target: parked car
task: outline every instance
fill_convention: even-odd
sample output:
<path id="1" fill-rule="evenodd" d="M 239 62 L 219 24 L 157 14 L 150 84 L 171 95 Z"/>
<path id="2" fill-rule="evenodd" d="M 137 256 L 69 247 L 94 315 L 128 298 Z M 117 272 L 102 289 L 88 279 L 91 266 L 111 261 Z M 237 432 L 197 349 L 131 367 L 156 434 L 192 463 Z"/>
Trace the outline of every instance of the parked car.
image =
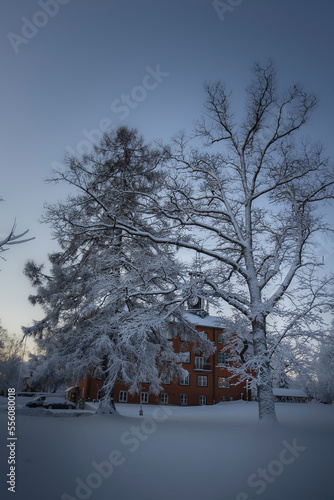
<path id="1" fill-rule="evenodd" d="M 60 397 L 50 397 L 46 398 L 43 404 L 44 409 L 45 408 L 52 409 L 75 409 L 76 407 L 75 403 L 72 402 Z"/>
<path id="2" fill-rule="evenodd" d="M 42 407 L 46 398 L 46 396 L 39 396 L 32 399 L 32 400 L 27 403 L 26 404 L 25 406 L 32 408 L 38 407 Z"/>

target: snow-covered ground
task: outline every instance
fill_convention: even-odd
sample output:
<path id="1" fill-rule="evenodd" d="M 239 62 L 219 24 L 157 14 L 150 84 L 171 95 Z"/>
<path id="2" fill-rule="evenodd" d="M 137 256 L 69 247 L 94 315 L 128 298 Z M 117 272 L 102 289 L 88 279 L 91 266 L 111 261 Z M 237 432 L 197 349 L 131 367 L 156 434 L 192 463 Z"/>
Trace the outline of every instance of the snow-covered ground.
<path id="1" fill-rule="evenodd" d="M 1 498 L 13 498 L 17 500 L 206 500 L 328 500 L 333 498 L 334 432 L 334 406 L 310 404 L 276 404 L 279 425 L 258 423 L 257 403 L 229 402 L 207 407 L 170 407 L 144 406 L 144 416 L 140 417 L 138 405 L 117 405 L 120 415 L 101 416 L 88 412 L 34 409 L 26 410 L 17 400 L 16 495 L 7 491 L 6 476 L 9 466 L 7 462 L 9 450 L 6 446 L 7 431 L 6 400 L 0 397 L 1 461 Z"/>

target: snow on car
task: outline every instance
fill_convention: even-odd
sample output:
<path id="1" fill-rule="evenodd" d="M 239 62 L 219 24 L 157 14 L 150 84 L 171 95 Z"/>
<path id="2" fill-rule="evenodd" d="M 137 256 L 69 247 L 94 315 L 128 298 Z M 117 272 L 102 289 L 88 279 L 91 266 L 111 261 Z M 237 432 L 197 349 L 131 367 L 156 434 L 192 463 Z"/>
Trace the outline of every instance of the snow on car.
<path id="1" fill-rule="evenodd" d="M 34 408 L 38 407 L 42 407 L 46 398 L 46 396 L 39 396 L 33 399 L 24 405 L 27 407 Z"/>
<path id="2" fill-rule="evenodd" d="M 49 397 L 47 398 L 46 398 L 43 404 L 44 409 L 45 408 L 52 409 L 75 409 L 76 407 L 75 403 L 69 401 L 64 398 L 60 397 Z"/>

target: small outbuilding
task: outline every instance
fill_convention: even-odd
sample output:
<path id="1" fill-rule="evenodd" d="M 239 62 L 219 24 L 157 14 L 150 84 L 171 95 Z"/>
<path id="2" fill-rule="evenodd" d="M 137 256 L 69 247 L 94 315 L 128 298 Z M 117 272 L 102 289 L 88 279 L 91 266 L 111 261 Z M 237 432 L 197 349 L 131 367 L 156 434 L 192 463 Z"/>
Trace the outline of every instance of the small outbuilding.
<path id="1" fill-rule="evenodd" d="M 276 402 L 307 402 L 309 398 L 307 394 L 302 390 L 298 389 L 278 388 L 273 388 L 273 392 L 275 399 Z"/>

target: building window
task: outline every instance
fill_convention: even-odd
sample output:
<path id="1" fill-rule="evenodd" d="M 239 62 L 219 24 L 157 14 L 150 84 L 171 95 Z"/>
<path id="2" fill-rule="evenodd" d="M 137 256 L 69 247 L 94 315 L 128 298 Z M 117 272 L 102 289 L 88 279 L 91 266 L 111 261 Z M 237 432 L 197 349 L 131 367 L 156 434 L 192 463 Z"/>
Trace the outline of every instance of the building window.
<path id="1" fill-rule="evenodd" d="M 199 398 L 199 405 L 206 405 L 206 396 L 204 395 L 200 395 Z"/>
<path id="2" fill-rule="evenodd" d="M 204 365 L 204 357 L 197 357 L 196 355 L 195 360 L 195 369 L 203 369 Z"/>
<path id="3" fill-rule="evenodd" d="M 229 343 L 228 342 L 228 335 L 224 333 L 218 333 L 218 339 L 217 337 L 218 343 L 223 344 Z"/>
<path id="4" fill-rule="evenodd" d="M 190 384 L 190 376 L 188 373 L 188 375 L 184 377 L 179 379 L 179 383 L 180 385 L 189 386 Z"/>
<path id="5" fill-rule="evenodd" d="M 229 388 L 230 386 L 230 382 L 229 378 L 223 377 L 218 377 L 218 387 L 221 388 Z"/>
<path id="6" fill-rule="evenodd" d="M 188 395 L 186 394 L 181 394 L 180 397 L 180 405 L 188 405 Z"/>
<path id="7" fill-rule="evenodd" d="M 166 373 L 162 373 L 160 376 L 160 382 L 163 384 L 169 384 L 171 383 L 170 374 Z"/>
<path id="8" fill-rule="evenodd" d="M 161 403 L 164 404 L 168 404 L 168 394 L 166 393 L 161 393 L 160 400 L 161 398 Z"/>
<path id="9" fill-rule="evenodd" d="M 128 392 L 126 391 L 120 391 L 119 394 L 119 402 L 124 403 L 128 402 L 127 401 Z"/>
<path id="10" fill-rule="evenodd" d="M 141 392 L 141 403 L 145 403 L 144 404 L 148 403 L 148 392 Z"/>
<path id="11" fill-rule="evenodd" d="M 172 327 L 168 327 L 164 329 L 163 329 L 161 333 L 164 338 L 168 340 L 172 340 L 173 338 L 173 331 Z"/>
<path id="12" fill-rule="evenodd" d="M 191 355 L 190 352 L 180 352 L 179 354 L 179 358 L 180 362 L 185 363 L 190 363 L 190 359 Z"/>
<path id="13" fill-rule="evenodd" d="M 229 364 L 229 353 L 227 352 L 221 351 L 219 352 L 218 353 L 218 364 L 230 365 Z"/>
<path id="14" fill-rule="evenodd" d="M 191 336 L 190 332 L 189 332 L 184 329 L 180 332 L 180 340 L 183 341 L 187 341 L 187 342 L 191 341 Z"/>
<path id="15" fill-rule="evenodd" d="M 197 375 L 197 385 L 203 387 L 207 387 L 208 383 L 207 376 L 205 375 Z"/>

